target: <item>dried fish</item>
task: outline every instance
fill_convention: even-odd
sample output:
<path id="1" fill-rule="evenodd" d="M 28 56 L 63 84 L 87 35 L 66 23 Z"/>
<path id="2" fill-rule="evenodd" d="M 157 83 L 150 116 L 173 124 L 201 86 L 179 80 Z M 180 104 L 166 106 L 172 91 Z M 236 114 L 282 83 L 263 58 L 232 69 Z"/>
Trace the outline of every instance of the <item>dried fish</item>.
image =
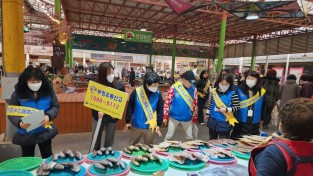
<path id="1" fill-rule="evenodd" d="M 70 170 L 74 172 L 79 172 L 80 170 L 80 166 L 76 163 L 73 162 L 69 164 L 72 166 L 70 166 Z"/>
<path id="2" fill-rule="evenodd" d="M 60 164 L 56 164 L 53 169 L 58 170 L 64 170 L 65 167 L 64 166 Z"/>
<path id="3" fill-rule="evenodd" d="M 97 152 L 97 156 L 98 155 L 102 156 L 103 154 L 104 153 L 100 150 L 98 150 Z"/>
<path id="4" fill-rule="evenodd" d="M 46 176 L 50 174 L 50 171 L 48 170 L 44 170 L 43 167 L 44 164 L 42 165 L 37 169 L 36 174 L 42 176 Z"/>
<path id="5" fill-rule="evenodd" d="M 105 152 L 107 149 L 108 148 L 102 147 L 100 150 L 103 152 Z"/>
<path id="6" fill-rule="evenodd" d="M 82 154 L 78 151 L 74 151 L 75 158 L 78 160 L 80 160 L 82 158 Z"/>
<path id="7" fill-rule="evenodd" d="M 61 153 L 58 153 L 58 157 L 65 158 L 66 156 L 63 152 L 59 152 Z"/>
<path id="8" fill-rule="evenodd" d="M 139 166 L 141 164 L 135 159 L 137 158 L 133 158 L 131 161 L 131 164 L 132 162 L 135 166 Z"/>
<path id="9" fill-rule="evenodd" d="M 75 155 L 74 154 L 72 150 L 68 149 L 67 149 L 63 151 L 64 154 L 69 157 L 74 158 Z"/>
<path id="10" fill-rule="evenodd" d="M 124 152 L 128 154 L 132 154 L 132 150 L 127 149 L 129 148 L 124 148 L 123 151 Z"/>
<path id="11" fill-rule="evenodd" d="M 52 160 L 55 161 L 57 161 L 59 156 L 58 154 L 53 154 L 52 156 Z"/>
<path id="12" fill-rule="evenodd" d="M 106 167 L 100 163 L 98 162 L 97 162 L 94 164 L 95 168 L 102 169 L 102 170 L 106 169 Z"/>
<path id="13" fill-rule="evenodd" d="M 53 170 L 53 169 L 57 163 L 53 161 L 51 162 L 47 165 L 46 166 L 50 169 L 48 170 Z"/>
<path id="14" fill-rule="evenodd" d="M 104 159 L 105 160 L 101 160 L 100 163 L 101 164 L 105 166 L 109 166 L 110 164 L 110 162 L 108 160 Z"/>
<path id="15" fill-rule="evenodd" d="M 107 158 L 108 161 L 113 163 L 117 163 L 119 161 L 115 158 Z"/>
<path id="16" fill-rule="evenodd" d="M 120 165 L 122 169 L 125 169 L 126 167 L 125 163 L 121 160 L 120 159 L 118 163 L 120 164 Z"/>

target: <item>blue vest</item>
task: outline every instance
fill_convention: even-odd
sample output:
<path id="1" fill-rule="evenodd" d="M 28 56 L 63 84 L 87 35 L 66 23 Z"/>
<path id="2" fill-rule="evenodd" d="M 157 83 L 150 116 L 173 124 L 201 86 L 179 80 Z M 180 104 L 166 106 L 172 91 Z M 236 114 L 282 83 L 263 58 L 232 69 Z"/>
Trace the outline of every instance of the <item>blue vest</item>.
<path id="1" fill-rule="evenodd" d="M 263 95 L 253 106 L 253 122 L 251 123 L 255 124 L 260 122 L 262 109 L 262 105 L 264 97 Z M 247 108 L 239 109 L 241 110 L 237 111 L 236 116 L 237 120 L 240 122 L 246 123 L 247 122 L 248 108 L 250 107 L 245 107 Z M 248 97 L 242 90 L 238 88 L 238 96 L 240 101 L 243 101 L 248 99 Z"/>
<path id="2" fill-rule="evenodd" d="M 44 97 L 38 98 L 36 103 L 36 99 L 28 99 L 26 100 L 18 99 L 20 106 L 23 106 L 33 108 L 40 110 L 43 110 L 45 112 L 49 110 L 51 106 L 51 101 L 52 97 L 50 96 L 46 96 Z M 24 129 L 20 128 L 17 128 L 17 132 L 23 134 L 33 134 L 41 132 L 47 130 L 47 129 L 41 126 L 33 130 L 28 132 Z"/>
<path id="3" fill-rule="evenodd" d="M 222 112 L 215 111 L 216 104 L 214 100 L 210 110 L 210 117 L 216 120 L 217 121 L 222 122 L 226 122 L 226 116 L 221 113 Z M 219 94 L 221 101 L 222 99 L 222 101 L 227 107 L 231 107 L 232 105 L 231 103 L 232 97 L 235 92 L 233 91 L 228 91 L 221 96 Z M 213 96 L 212 97 L 213 99 Z"/>
<path id="4" fill-rule="evenodd" d="M 170 117 L 178 121 L 187 122 L 191 120 L 192 118 L 193 113 L 192 111 L 183 98 L 175 88 L 174 89 L 174 96 L 172 100 L 169 112 L 169 117 Z M 190 96 L 194 99 L 194 96 L 196 89 L 193 85 L 192 87 L 186 89 Z"/>
<path id="5" fill-rule="evenodd" d="M 132 126 L 136 127 L 137 128 L 145 129 L 149 129 L 149 124 L 146 124 L 147 120 L 146 116 L 139 100 L 139 98 L 137 92 L 136 92 L 135 109 L 134 114 L 132 120 Z M 153 110 L 153 112 L 155 112 L 157 107 L 158 100 L 160 92 L 158 90 L 157 92 L 150 95 L 149 100 L 151 106 Z M 135 91 L 137 90 L 133 90 Z"/>

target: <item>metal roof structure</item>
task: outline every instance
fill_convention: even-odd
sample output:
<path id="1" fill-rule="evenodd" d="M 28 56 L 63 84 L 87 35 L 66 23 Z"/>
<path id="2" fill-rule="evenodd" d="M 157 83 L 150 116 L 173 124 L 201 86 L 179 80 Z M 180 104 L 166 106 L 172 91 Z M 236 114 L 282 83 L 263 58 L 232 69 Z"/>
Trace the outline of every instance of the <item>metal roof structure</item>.
<path id="1" fill-rule="evenodd" d="M 164 0 L 62 0 L 62 6 L 64 16 L 70 24 L 74 25 L 76 29 L 75 33 L 94 35 L 103 35 L 113 37 L 118 34 L 122 34 L 123 29 L 145 29 L 153 32 L 156 39 L 164 38 L 165 39 L 172 39 L 175 35 L 178 40 L 191 42 L 208 44 L 213 46 L 218 44 L 221 24 L 221 20 L 226 4 L 223 8 L 209 0 L 185 0 L 195 5 L 207 4 L 206 7 L 178 16 Z M 306 18 L 276 18 L 278 12 L 281 16 L 284 10 L 267 14 L 267 18 L 262 18 L 250 21 L 233 15 L 228 13 L 226 37 L 227 44 L 245 43 L 252 40 L 255 35 L 257 40 L 261 40 L 297 34 L 306 33 L 313 31 L 313 17 L 310 13 Z M 25 0 L 25 6 L 28 5 L 27 12 L 25 9 L 25 23 L 32 25 L 49 25 L 48 15 L 53 15 L 53 3 L 48 0 Z M 237 2 L 230 0 L 217 0 L 218 3 L 223 3 L 228 4 Z M 295 1 L 288 4 L 288 8 L 294 8 L 300 4 Z M 310 4 L 307 10 L 311 11 L 313 8 Z"/>

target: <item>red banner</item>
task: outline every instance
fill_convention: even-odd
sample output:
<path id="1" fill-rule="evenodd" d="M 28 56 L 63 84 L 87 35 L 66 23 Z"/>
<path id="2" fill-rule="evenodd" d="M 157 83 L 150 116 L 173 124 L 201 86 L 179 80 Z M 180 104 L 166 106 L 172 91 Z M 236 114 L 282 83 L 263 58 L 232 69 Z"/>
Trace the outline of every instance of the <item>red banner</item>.
<path id="1" fill-rule="evenodd" d="M 166 1 L 169 5 L 177 14 L 181 14 L 192 8 L 193 6 L 192 4 L 179 0 L 166 0 Z"/>

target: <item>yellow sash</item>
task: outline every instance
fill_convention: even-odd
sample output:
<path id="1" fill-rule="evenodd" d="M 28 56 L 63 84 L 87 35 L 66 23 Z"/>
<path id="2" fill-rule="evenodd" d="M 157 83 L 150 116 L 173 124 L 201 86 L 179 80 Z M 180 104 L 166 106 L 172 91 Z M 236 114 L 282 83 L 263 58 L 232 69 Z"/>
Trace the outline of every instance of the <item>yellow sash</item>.
<path id="1" fill-rule="evenodd" d="M 9 105 L 7 109 L 7 116 L 18 116 L 23 117 L 28 116 L 34 113 L 40 111 L 37 109 L 23 106 L 19 106 Z M 52 125 L 53 123 L 54 122 L 50 122 L 44 125 L 45 128 L 49 128 L 52 129 L 51 123 Z"/>
<path id="2" fill-rule="evenodd" d="M 157 125 L 157 117 L 156 112 L 153 112 L 153 110 L 151 106 L 148 98 L 143 87 L 142 86 L 138 88 L 136 88 L 136 91 L 141 105 L 144 111 L 145 115 L 147 119 L 146 125 L 147 124 L 149 124 L 150 128 L 153 132 Z"/>
<path id="3" fill-rule="evenodd" d="M 212 82 L 208 81 L 205 88 L 203 89 L 204 93 L 198 92 L 198 95 L 202 98 L 206 97 L 205 96 L 205 94 L 209 88 L 211 83 Z"/>
<path id="4" fill-rule="evenodd" d="M 240 107 L 241 109 L 244 108 L 248 107 L 252 105 L 260 99 L 266 92 L 266 91 L 263 87 L 261 90 L 261 96 L 259 96 L 259 93 L 258 93 L 252 97 L 246 100 L 240 102 Z"/>
<path id="5" fill-rule="evenodd" d="M 176 82 L 174 85 L 174 87 L 182 97 L 190 108 L 191 112 L 193 109 L 193 99 L 188 92 L 183 86 L 181 82 Z"/>
<path id="6" fill-rule="evenodd" d="M 215 102 L 217 107 L 220 108 L 227 108 L 227 107 L 220 98 L 216 91 L 216 89 L 213 89 L 212 94 L 214 101 Z M 222 114 L 226 116 L 226 121 L 228 121 L 230 125 L 234 126 L 236 122 L 237 124 L 238 122 L 234 116 L 233 117 L 233 113 L 229 113 L 231 112 L 227 113 L 226 112 Z"/>

